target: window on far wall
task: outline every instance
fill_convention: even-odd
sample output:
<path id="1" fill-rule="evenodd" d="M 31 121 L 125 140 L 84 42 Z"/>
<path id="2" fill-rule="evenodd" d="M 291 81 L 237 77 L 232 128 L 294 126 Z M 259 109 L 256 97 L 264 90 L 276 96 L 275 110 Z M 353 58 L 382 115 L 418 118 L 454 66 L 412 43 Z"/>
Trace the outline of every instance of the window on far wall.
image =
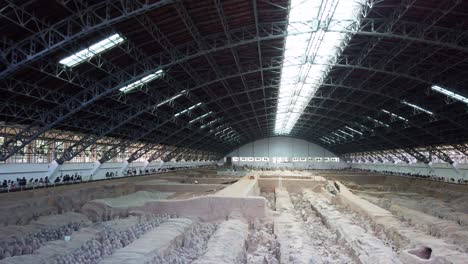
<path id="1" fill-rule="evenodd" d="M 260 157 L 255 157 L 255 161 L 261 161 L 263 159 Z"/>
<path id="2" fill-rule="evenodd" d="M 232 157 L 232 161 L 237 162 L 239 161 L 239 157 Z"/>
<path id="3" fill-rule="evenodd" d="M 240 161 L 246 161 L 246 157 L 240 157 Z"/>
<path id="4" fill-rule="evenodd" d="M 254 158 L 252 157 L 247 157 L 247 161 L 252 162 L 254 161 Z"/>
<path id="5" fill-rule="evenodd" d="M 269 161 L 269 157 L 263 157 L 262 160 L 265 161 Z"/>

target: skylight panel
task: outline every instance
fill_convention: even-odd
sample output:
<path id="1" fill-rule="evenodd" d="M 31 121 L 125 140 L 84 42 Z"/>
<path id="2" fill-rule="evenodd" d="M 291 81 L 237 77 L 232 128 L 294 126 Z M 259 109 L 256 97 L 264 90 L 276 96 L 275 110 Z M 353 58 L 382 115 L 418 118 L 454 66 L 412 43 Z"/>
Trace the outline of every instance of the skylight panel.
<path id="1" fill-rule="evenodd" d="M 333 143 L 335 143 L 337 142 L 333 139 L 331 139 L 325 136 L 321 137 Z"/>
<path id="2" fill-rule="evenodd" d="M 321 141 L 328 144 L 329 144 L 333 143 L 323 138 L 320 138 Z"/>
<path id="3" fill-rule="evenodd" d="M 339 20 L 341 27 L 346 28 L 356 23 L 362 7 L 365 0 L 339 0 L 333 1 L 311 0 L 291 0 L 291 5 L 288 24 L 284 55 L 278 99 L 278 103 L 275 124 L 275 134 L 289 134 L 319 87 L 342 51 L 349 33 L 331 32 L 329 20 Z M 317 28 L 311 32 L 311 28 Z"/>
<path id="4" fill-rule="evenodd" d="M 154 73 L 150 74 L 149 74 L 139 80 L 136 81 L 119 89 L 119 91 L 123 92 L 124 93 L 128 93 L 156 79 L 161 77 L 164 73 L 163 70 L 159 70 Z"/>
<path id="5" fill-rule="evenodd" d="M 443 94 L 451 98 L 464 103 L 467 104 L 468 104 L 468 98 L 456 93 L 442 87 L 437 85 L 433 85 L 432 84 L 431 89 L 435 91 Z"/>
<path id="6" fill-rule="evenodd" d="M 200 126 L 201 129 L 203 129 L 214 124 L 215 123 L 221 120 L 221 118 L 217 118 L 217 119 L 211 121 L 204 125 Z"/>
<path id="7" fill-rule="evenodd" d="M 69 67 L 73 67 L 97 55 L 118 45 L 124 41 L 124 39 L 121 35 L 117 33 L 106 38 L 94 44 L 89 47 L 79 51 L 70 56 L 67 57 L 59 61 L 59 63 L 65 66 Z"/>
<path id="8" fill-rule="evenodd" d="M 212 111 L 211 111 L 207 113 L 202 115 L 203 116 L 200 116 L 188 122 L 191 123 L 201 120 L 206 117 L 213 113 Z"/>
<path id="9" fill-rule="evenodd" d="M 410 103 L 406 101 L 402 101 L 400 102 L 415 109 L 428 114 L 430 115 L 434 115 L 434 113 L 417 105 Z"/>
<path id="10" fill-rule="evenodd" d="M 378 124 L 386 127 L 390 127 L 389 125 L 379 120 L 373 118 L 369 116 L 366 117 L 366 118 Z"/>
<path id="11" fill-rule="evenodd" d="M 403 121 L 408 122 L 408 119 L 405 118 L 401 116 L 396 114 L 384 109 L 381 109 L 381 111 L 392 116 L 393 117 Z"/>
<path id="12" fill-rule="evenodd" d="M 351 137 L 354 138 L 354 135 L 351 134 L 340 129 L 337 130 L 337 131 L 343 134 Z"/>
<path id="13" fill-rule="evenodd" d="M 175 114 L 174 117 L 177 117 L 183 114 L 187 113 L 192 110 L 201 105 L 202 105 L 201 101 L 200 103 L 198 103 L 194 105 L 193 105 L 186 109 Z"/>
<path id="14" fill-rule="evenodd" d="M 347 127 L 347 129 L 360 135 L 363 135 L 363 133 L 348 126 L 345 126 L 346 129 Z"/>
<path id="15" fill-rule="evenodd" d="M 187 91 L 188 90 L 184 90 L 182 91 L 176 95 L 158 104 L 157 107 L 159 107 L 168 103 L 175 100 L 176 99 L 184 95 Z"/>
<path id="16" fill-rule="evenodd" d="M 354 123 L 365 130 L 369 131 L 374 132 L 374 130 L 368 127 L 363 125 L 356 122 Z"/>
<path id="17" fill-rule="evenodd" d="M 332 134 L 340 138 L 347 140 L 347 138 L 346 137 L 335 132 L 331 132 Z"/>

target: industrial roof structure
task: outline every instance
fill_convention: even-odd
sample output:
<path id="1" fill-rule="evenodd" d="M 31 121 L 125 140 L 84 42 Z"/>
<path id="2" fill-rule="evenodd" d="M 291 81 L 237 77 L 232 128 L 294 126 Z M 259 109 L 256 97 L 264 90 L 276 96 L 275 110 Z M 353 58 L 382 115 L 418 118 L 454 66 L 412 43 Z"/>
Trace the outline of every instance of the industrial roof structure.
<path id="1" fill-rule="evenodd" d="M 0 1 L 1 54 L 0 59 L 0 122 L 3 141 L 0 147 L 0 161 L 5 161 L 38 139 L 71 142 L 54 157 L 61 163 L 70 160 L 96 145 L 103 144 L 107 146 L 99 155 L 102 163 L 127 150 L 130 162 L 158 150 L 151 158 L 180 158 L 220 157 L 243 144 L 262 138 L 278 135 L 288 135 L 316 143 L 343 157 L 350 157 L 357 153 L 392 153 L 404 160 L 407 156 L 428 164 L 435 157 L 452 164 L 448 150 L 468 155 L 468 41 L 468 1 L 458 0 L 228 0 L 120 0 L 25 0 L 21 1 Z"/>

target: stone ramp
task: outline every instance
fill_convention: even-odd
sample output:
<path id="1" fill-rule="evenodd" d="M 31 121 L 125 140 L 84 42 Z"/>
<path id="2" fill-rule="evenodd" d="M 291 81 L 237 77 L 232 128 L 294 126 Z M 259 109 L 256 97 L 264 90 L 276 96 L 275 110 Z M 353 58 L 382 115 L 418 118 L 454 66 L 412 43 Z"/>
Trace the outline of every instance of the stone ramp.
<path id="1" fill-rule="evenodd" d="M 170 219 L 159 226 L 143 235 L 137 240 L 125 247 L 117 250 L 114 254 L 105 258 L 98 263 L 105 264 L 126 264 L 149 263 L 159 263 L 157 258 L 162 258 L 168 254 L 182 243 L 185 233 L 190 229 L 193 224 L 192 220 L 183 218 L 177 218 L 173 219 Z"/>
<path id="2" fill-rule="evenodd" d="M 253 175 L 249 175 L 251 176 L 246 176 L 242 178 L 236 182 L 225 188 L 219 191 L 214 195 L 216 196 L 229 197 L 239 197 L 254 196 L 258 196 L 260 193 L 258 183 L 258 177 Z"/>
<path id="3" fill-rule="evenodd" d="M 309 201 L 314 210 L 319 214 L 325 224 L 333 231 L 337 234 L 338 241 L 348 248 L 354 257 L 359 263 L 366 264 L 372 264 L 376 263 L 387 264 L 396 264 L 401 263 L 396 254 L 380 240 L 373 235 L 366 232 L 364 229 L 357 225 L 352 223 L 351 219 L 337 210 L 333 205 L 329 204 L 328 200 L 322 195 L 309 190 L 304 190 L 304 198 Z"/>
<path id="4" fill-rule="evenodd" d="M 303 224 L 302 220 L 296 218 L 293 213 L 295 209 L 292 203 L 288 192 L 283 189 L 275 189 L 276 199 L 276 209 L 280 214 L 274 218 L 274 231 L 277 236 L 277 239 L 280 244 L 281 259 L 280 263 L 302 264 L 319 263 L 323 263 L 323 260 L 318 256 L 316 254 L 312 243 Z"/>
<path id="5" fill-rule="evenodd" d="M 230 219 L 230 220 L 223 222 L 209 240 L 207 246 L 207 250 L 204 255 L 192 263 L 195 264 L 229 264 L 246 263 L 246 242 L 248 235 L 248 226 L 245 220 L 239 219 Z"/>

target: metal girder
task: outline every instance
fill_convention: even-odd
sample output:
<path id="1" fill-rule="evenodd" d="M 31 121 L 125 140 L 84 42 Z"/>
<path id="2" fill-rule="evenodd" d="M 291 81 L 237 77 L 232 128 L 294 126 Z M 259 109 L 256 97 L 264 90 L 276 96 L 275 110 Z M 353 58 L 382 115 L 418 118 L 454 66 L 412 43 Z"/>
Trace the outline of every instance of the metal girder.
<path id="1" fill-rule="evenodd" d="M 254 17 L 255 24 L 256 30 L 256 37 L 259 38 L 260 36 L 260 31 L 258 26 L 259 24 L 258 11 L 257 4 L 257 0 L 252 0 L 253 13 Z M 261 47 L 261 42 L 257 40 L 257 52 L 259 64 L 261 66 L 263 66 L 262 52 Z M 261 87 L 265 87 L 265 80 L 264 73 L 262 70 L 260 73 Z M 265 99 L 266 95 L 265 89 L 263 89 L 263 96 Z M 266 105 L 266 101 L 264 101 L 264 105 Z"/>
<path id="2" fill-rule="evenodd" d="M 206 50 L 210 47 L 198 29 L 187 10 L 182 2 L 175 3 L 177 12 L 179 16 L 182 20 L 185 26 L 197 44 L 198 48 L 201 50 Z M 223 79 L 224 73 L 216 62 L 211 53 L 206 53 L 204 57 L 205 58 L 215 74 L 217 78 L 221 80 L 220 82 L 226 91 L 230 94 L 233 92 L 229 84 Z M 224 26 L 224 33 L 227 37 L 227 43 L 232 43 L 234 40 L 226 29 L 227 23 Z M 240 72 L 239 63 L 240 62 L 236 61 L 236 67 L 238 72 Z M 233 50 L 233 48 L 231 45 L 230 49 L 235 59 L 237 58 Z M 237 105 L 240 102 L 234 97 L 232 99 Z M 219 4 L 217 6 L 218 12 L 220 12 Z M 243 79 L 243 74 L 239 76 Z"/>
<path id="3" fill-rule="evenodd" d="M 346 67 L 350 60 L 352 63 L 351 69 L 361 69 L 373 71 L 374 73 L 378 72 L 393 75 L 397 77 L 402 77 L 420 82 L 424 82 L 429 84 L 433 83 L 433 73 L 426 70 L 418 72 L 410 71 L 417 64 L 405 62 L 405 65 L 400 65 L 390 62 L 397 56 L 394 54 L 399 54 L 403 49 L 396 47 L 397 52 L 395 53 L 390 52 L 389 54 L 393 54 L 391 59 L 385 57 L 380 59 L 374 60 L 370 59 L 364 60 L 369 54 L 369 50 L 363 50 L 365 52 L 356 57 L 344 56 L 340 58 L 341 62 L 335 66 L 342 67 Z M 348 77 L 350 72 L 348 72 L 342 75 L 341 82 Z M 439 18 L 432 21 L 433 25 L 441 16 Z M 385 85 L 381 85 L 380 89 L 384 89 Z M 424 58 L 420 58 L 420 62 L 424 61 Z M 369 75 L 367 79 L 368 80 L 372 75 Z M 362 84 L 365 84 L 366 80 L 363 81 Z M 391 26 L 387 29 L 390 30 Z M 345 99 L 350 95 L 348 94 Z M 395 17 L 401 17 L 400 15 Z M 333 93 L 335 89 L 333 89 L 332 92 Z"/>
<path id="4" fill-rule="evenodd" d="M 391 59 L 384 57 L 380 60 L 368 59 L 365 67 L 359 69 L 377 69 L 373 72 L 382 72 L 388 74 L 392 74 L 398 77 L 402 77 L 415 80 L 419 82 L 425 82 L 429 84 L 434 83 L 434 77 L 438 75 L 430 71 L 428 71 L 425 67 L 424 71 L 414 72 L 416 71 L 409 71 L 412 69 L 418 64 L 418 62 L 423 62 L 426 58 L 430 57 L 435 51 L 424 56 L 417 57 L 419 61 L 415 63 L 410 63 L 406 60 L 405 65 L 391 64 L 392 59 L 396 57 L 403 49 L 397 46 L 395 49 L 397 53 L 389 52 L 392 57 Z M 348 58 L 348 56 L 342 56 L 341 60 L 346 62 L 343 64 L 346 64 L 350 61 L 355 61 L 355 66 L 360 66 L 364 60 L 360 55 L 356 58 Z M 431 27 L 446 14 L 455 7 L 453 6 L 449 6 L 448 9 L 443 12 L 443 15 L 438 15 L 438 17 L 430 20 L 432 24 L 421 30 L 425 32 Z M 445 156 L 441 154 L 439 156 L 443 159 L 450 163 L 452 161 Z M 385 85 L 379 85 L 381 86 L 379 90 L 383 90 L 385 87 Z M 360 101 L 365 100 L 362 97 Z M 424 128 L 418 127 L 424 130 L 427 132 Z M 390 67 L 390 71 L 386 70 Z M 429 133 L 433 136 L 435 134 Z M 369 54 L 368 52 L 363 54 Z M 366 82 L 362 82 L 363 85 Z M 441 72 L 436 72 L 439 74 Z"/>
<path id="5" fill-rule="evenodd" d="M 393 29 L 397 23 L 417 0 L 404 0 L 397 8 L 393 9 L 393 11 L 390 15 L 386 23 L 386 28 Z M 369 54 L 375 49 L 382 38 L 376 38 L 367 43 L 367 44 L 361 51 L 357 57 L 356 64 L 359 64 L 366 59 Z M 345 79 L 347 79 L 354 69 L 355 68 L 345 68 L 345 72 L 341 75 L 340 80 L 341 84 Z M 366 83 L 373 75 L 369 75 L 362 83 Z M 333 88 L 331 92 L 332 94 L 336 88 Z"/>
<path id="6" fill-rule="evenodd" d="M 380 138 L 381 138 L 395 146 L 399 148 L 404 149 L 411 155 L 420 161 L 425 163 L 429 163 L 428 158 L 423 155 L 416 150 L 412 148 L 404 148 L 393 140 L 389 138 L 382 133 L 378 133 L 376 130 L 375 135 Z M 313 113 L 308 113 L 306 112 L 301 115 L 316 116 L 323 118 L 332 119 L 340 122 L 344 124 L 353 125 L 354 123 L 348 119 L 338 118 L 333 118 L 329 116 L 320 115 L 315 112 Z M 341 112 L 340 110 L 332 109 L 335 111 L 343 115 L 347 115 L 355 119 L 361 119 L 364 117 L 361 115 L 357 115 L 347 112 Z M 396 130 L 391 127 L 389 129 L 393 132 L 403 136 L 403 135 Z M 329 109 L 320 106 L 313 106 L 313 108 L 318 108 Z M 416 143 L 415 139 L 410 139 L 415 143 Z M 271 113 L 268 115 L 275 115 L 275 113 Z M 363 107 L 365 106 L 360 105 Z M 348 103 L 350 102 L 345 102 Z M 420 145 L 422 144 L 417 144 Z"/>
<path id="7" fill-rule="evenodd" d="M 456 145 L 456 149 L 466 156 L 468 156 L 468 145 L 466 144 L 454 144 L 453 146 L 455 147 Z"/>
<path id="8" fill-rule="evenodd" d="M 63 156 L 59 161 L 60 162 L 68 161 L 79 153 L 85 148 L 103 136 L 110 133 L 143 113 L 148 112 L 158 114 L 154 117 L 158 119 L 158 122 L 150 122 L 151 126 L 144 126 L 149 122 L 142 122 L 143 133 L 132 134 L 133 143 L 134 142 L 149 134 L 158 128 L 169 122 L 173 122 L 178 123 L 177 116 L 160 111 L 155 106 L 155 101 L 163 96 L 155 90 L 148 93 L 149 97 L 145 97 L 145 100 L 138 100 L 128 97 L 130 108 L 117 114 L 123 119 L 117 121 L 113 120 L 108 121 L 111 123 L 104 123 L 100 126 L 95 128 L 94 130 L 99 132 L 92 135 L 66 150 Z M 163 79 L 168 83 L 170 88 L 174 91 L 182 92 L 181 87 L 176 81 L 166 74 Z M 172 105 L 176 113 L 185 110 L 184 108 L 174 103 Z M 195 104 L 202 101 L 195 98 Z M 128 111 L 133 113 L 129 115 Z M 139 107 L 135 107 L 136 104 Z M 200 106 L 203 108 L 206 106 Z"/>
<path id="9" fill-rule="evenodd" d="M 350 29 L 343 26 L 339 29 L 326 30 L 332 32 L 350 33 L 359 35 L 390 39 L 397 39 L 405 41 L 418 42 L 451 49 L 459 50 L 464 52 L 468 52 L 468 48 L 465 46 L 468 40 L 466 35 L 463 30 L 457 30 L 452 28 L 438 27 L 433 27 L 428 33 L 426 29 L 429 26 L 422 23 L 418 23 L 405 21 L 398 22 L 398 31 L 394 31 L 394 29 L 388 26 L 387 19 L 373 18 L 364 18 L 358 29 Z M 337 21 L 331 20 L 331 26 L 339 27 L 345 21 Z M 462 1 L 458 0 L 457 2 L 461 3 Z"/>
<path id="10" fill-rule="evenodd" d="M 148 152 L 153 148 L 152 145 L 145 145 L 133 152 L 129 158 L 129 162 L 136 160 L 147 153 Z M 187 125 L 177 130 L 172 132 L 167 136 L 156 140 L 156 144 L 158 144 L 164 142 L 182 131 L 183 131 L 189 127 L 190 127 L 190 124 Z M 109 159 L 118 154 L 118 149 L 110 149 L 106 154 L 107 159 Z M 191 133 L 186 137 L 194 137 L 194 136 L 202 131 L 202 130 L 198 128 Z M 132 138 L 132 140 L 138 139 L 144 137 L 142 136 L 139 136 Z"/>
<path id="11" fill-rule="evenodd" d="M 45 131 L 53 127 L 75 113 L 94 103 L 99 99 L 111 94 L 119 88 L 122 83 L 129 83 L 155 71 L 155 69 L 165 68 L 201 56 L 224 49 L 259 41 L 254 34 L 248 32 L 253 30 L 250 27 L 233 30 L 233 42 L 228 44 L 223 39 L 217 36 L 213 39 L 208 39 L 204 41 L 207 49 L 199 50 L 193 47 L 189 48 L 193 43 L 176 47 L 185 55 L 176 61 L 172 61 L 168 53 L 157 54 L 130 66 L 123 70 L 122 73 L 133 72 L 141 72 L 137 69 L 145 68 L 147 71 L 133 76 L 131 80 L 127 78 L 121 78 L 127 74 L 117 73 L 96 83 L 76 78 L 76 74 L 63 68 L 59 68 L 56 64 L 43 63 L 40 67 L 44 70 L 48 69 L 48 72 L 54 72 L 58 76 L 62 75 L 66 78 L 75 82 L 79 82 L 79 86 L 88 88 L 82 90 L 77 94 L 69 98 L 62 104 L 52 109 L 47 113 L 48 117 L 46 122 L 34 122 L 30 127 L 19 133 L 15 139 L 22 142 L 23 147 L 24 146 Z M 287 33 L 284 29 L 284 22 L 277 23 L 260 24 L 262 31 L 262 40 L 276 39 L 285 37 Z M 5 160 L 19 149 L 11 145 L 12 142 L 5 142 L 0 151 L 0 160 Z M 279 68 L 282 61 L 277 61 Z M 234 76 L 240 76 L 244 73 L 239 73 Z M 209 85 L 210 81 L 201 86 Z M 257 64 L 254 69 L 259 70 Z M 218 77 L 218 81 L 223 79 Z M 40 127 L 37 131 L 35 128 Z"/>
<path id="12" fill-rule="evenodd" d="M 172 55 L 172 60 L 176 60 L 181 57 L 183 57 L 175 48 L 175 47 L 167 37 L 162 32 L 154 22 L 146 16 L 143 16 L 139 21 L 141 25 L 145 28 L 155 41 L 167 52 Z M 194 85 L 203 83 L 203 80 L 200 76 L 190 64 L 186 62 L 183 62 L 179 64 L 184 70 L 191 78 L 195 82 Z M 211 92 L 205 92 L 210 96 L 211 96 Z M 218 105 L 223 110 L 223 106 L 218 104 Z M 177 52 L 170 52 L 174 50 Z"/>
<path id="13" fill-rule="evenodd" d="M 351 104 L 375 113 L 380 113 L 380 109 L 377 109 L 370 106 L 358 103 L 349 102 L 345 101 L 341 102 L 340 98 L 326 97 L 316 96 L 315 99 L 323 100 L 327 100 L 338 101 L 345 104 Z M 358 118 L 364 118 L 360 115 L 352 114 L 349 112 L 343 112 L 339 110 L 335 109 L 329 109 L 329 111 L 333 111 L 338 113 L 342 115 L 350 116 L 350 117 L 355 119 Z M 420 124 L 414 120 L 411 120 L 411 124 L 426 132 L 428 134 L 432 136 L 437 138 L 438 136 L 431 132 L 424 129 L 423 124 Z M 320 106 L 321 104 L 317 105 L 309 105 L 309 108 L 318 108 L 326 110 L 328 110 L 328 108 Z M 398 131 L 391 127 L 390 129 L 391 131 L 401 135 Z M 322 130 L 323 134 L 327 133 L 329 132 L 324 129 Z M 411 140 L 416 143 L 416 139 L 408 138 Z M 310 114 L 306 112 L 302 115 L 307 115 Z M 238 119 L 237 116 L 234 116 L 234 119 Z M 316 123 L 313 127 L 318 127 Z M 244 120 L 240 119 L 241 123 Z M 273 106 L 269 108 L 274 108 L 274 106 Z M 276 98 L 272 98 L 270 99 L 274 99 Z M 419 144 L 417 145 L 421 145 L 423 144 Z M 226 109 L 229 110 L 229 108 Z M 243 103 L 246 104 L 248 103 Z"/>
<path id="14" fill-rule="evenodd" d="M 369 74 L 366 79 L 361 82 L 361 85 L 366 85 L 368 80 L 376 73 L 383 73 L 392 75 L 396 77 L 402 77 L 424 83 L 432 84 L 433 73 L 424 69 L 424 71 L 417 73 L 409 72 L 418 64 L 412 63 L 406 63 L 402 65 L 396 65 L 395 63 L 391 63 L 395 57 L 401 53 L 404 49 L 397 45 L 389 54 L 391 54 L 391 58 L 384 57 L 372 59 L 368 59 L 369 55 L 381 39 L 380 37 L 369 42 L 371 48 L 364 48 L 360 54 L 356 57 L 344 56 L 340 57 L 338 64 L 342 64 L 347 65 L 351 61 L 352 66 L 348 71 L 341 75 L 339 82 L 343 83 L 344 81 L 354 69 L 362 69 L 372 71 L 372 74 Z M 391 32 L 395 30 L 396 26 L 403 16 L 415 2 L 415 0 L 406 0 L 406 3 L 402 4 L 397 8 L 394 11 L 389 19 L 385 20 L 385 24 L 381 25 L 387 30 Z M 436 19 L 431 20 L 431 25 L 425 28 L 424 32 L 426 31 L 438 21 L 443 16 L 440 16 Z M 383 81 L 378 90 L 383 90 L 388 82 Z M 421 63 L 427 56 L 422 58 L 418 58 Z M 344 99 L 347 99 L 351 93 L 348 93 Z M 330 92 L 333 93 L 336 88 L 335 88 Z M 360 66 L 365 65 L 364 68 Z M 362 97 L 361 102 L 364 100 Z M 388 67 L 389 63 L 391 67 Z M 409 42 L 405 43 L 408 45 Z"/>
<path id="15" fill-rule="evenodd" d="M 42 110 L 36 110 L 29 114 L 31 120 L 39 120 L 43 126 L 53 126 L 47 121 L 52 120 L 54 116 L 60 115 L 61 112 L 49 111 L 51 112 L 45 112 Z M 270 66 L 266 64 L 266 68 L 246 67 L 251 70 L 245 72 L 239 73 L 235 71 L 232 75 L 225 76 L 221 79 L 228 79 L 237 77 L 242 74 L 248 74 L 262 70 L 280 69 L 281 65 L 275 60 Z M 169 96 L 163 96 L 159 95 L 159 98 L 155 101 L 149 98 L 145 99 L 150 101 L 147 104 L 142 101 L 138 101 L 138 105 L 142 113 L 145 110 L 149 111 L 153 106 L 159 103 L 163 102 L 174 95 L 173 93 Z M 192 87 L 187 86 L 181 88 L 177 91 L 185 90 L 192 91 L 203 87 L 210 84 L 215 83 L 219 81 L 219 79 L 215 79 L 207 81 L 203 84 Z M 38 134 L 34 138 L 30 138 L 24 145 L 25 145 L 41 134 L 47 130 L 42 127 L 34 134 Z M 25 133 L 30 133 L 35 132 L 34 128 L 32 125 L 28 128 L 21 131 Z M 11 107 L 15 105 L 13 103 L 5 102 L 4 106 Z M 125 112 L 119 112 L 120 118 L 125 121 L 124 117 Z M 5 159 L 12 155 L 14 151 L 9 153 L 10 155 L 4 154 Z M 15 110 L 12 108 L 13 115 L 20 112 L 19 110 Z M 128 110 L 131 112 L 133 111 L 133 116 L 137 116 L 135 110 Z M 14 150 L 20 149 L 20 147 L 10 146 Z M 20 131 L 15 138 L 19 139 Z M 157 93 L 157 89 L 152 89 L 153 92 Z M 17 142 L 12 139 L 9 143 Z M 115 123 L 114 127 L 120 124 L 119 123 Z M 8 145 L 4 143 L 4 148 Z M 147 107 L 147 110 L 142 108 Z M 62 117 L 64 120 L 65 118 L 63 115 Z M 60 104 L 59 107 L 63 107 Z"/>
<path id="16" fill-rule="evenodd" d="M 224 9 L 223 4 L 221 0 L 214 0 L 218 15 L 219 18 L 225 34 L 228 40 L 228 42 L 232 42 L 232 39 L 229 32 L 231 31 L 226 17 L 224 13 Z M 239 55 L 236 49 L 232 48 L 230 50 L 236 66 L 239 72 L 241 72 L 242 71 L 241 66 Z M 249 90 L 246 79 L 245 79 L 244 75 L 241 75 L 240 77 L 245 91 Z M 255 108 L 253 104 L 251 102 L 250 106 L 253 112 L 255 112 Z M 246 93 L 247 97 L 249 101 L 249 102 L 252 100 L 249 93 Z M 260 128 L 259 121 L 257 117 L 256 120 L 257 123 L 259 129 Z M 256 33 L 258 37 L 258 29 Z M 261 70 L 261 74 L 263 75 L 263 73 Z M 229 91 L 230 94 L 233 91 Z M 263 134 L 263 130 L 261 130 L 262 132 Z M 258 40 L 257 43 L 258 45 Z"/>
<path id="17" fill-rule="evenodd" d="M 30 37 L 16 43 L 9 41 L 1 46 L 1 56 L 3 60 L 7 62 L 7 67 L 4 71 L 0 72 L 0 78 L 3 78 L 25 65 L 53 52 L 57 49 L 77 40 L 82 37 L 125 20 L 174 2 L 174 0 L 162 0 L 149 3 L 145 1 L 133 0 L 119 1 L 103 0 L 94 5 L 88 6 L 83 3 L 83 9 L 78 11 L 79 15 L 70 16 L 52 25 L 39 20 L 33 15 L 27 12 L 23 9 L 11 3 L 5 7 L 11 11 L 3 9 L 1 15 L 12 22 L 22 26 L 35 25 L 30 29 L 35 31 L 36 33 Z M 65 5 L 71 1 L 61 1 Z M 5 16 L 9 13 L 15 14 L 12 16 Z"/>

